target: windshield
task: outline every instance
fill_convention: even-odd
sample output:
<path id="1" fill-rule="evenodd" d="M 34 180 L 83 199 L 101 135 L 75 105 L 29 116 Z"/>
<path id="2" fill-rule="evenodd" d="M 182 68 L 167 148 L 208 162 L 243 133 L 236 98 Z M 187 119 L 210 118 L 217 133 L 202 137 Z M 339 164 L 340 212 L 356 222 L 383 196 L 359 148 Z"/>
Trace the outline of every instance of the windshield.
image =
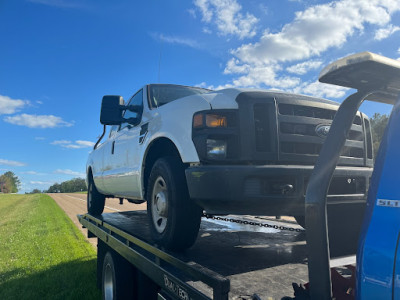
<path id="1" fill-rule="evenodd" d="M 149 86 L 149 95 L 150 99 L 151 107 L 159 107 L 165 104 L 175 100 L 181 98 L 192 95 L 207 93 L 211 91 L 206 89 L 201 88 L 184 86 L 167 84 L 153 84 Z"/>

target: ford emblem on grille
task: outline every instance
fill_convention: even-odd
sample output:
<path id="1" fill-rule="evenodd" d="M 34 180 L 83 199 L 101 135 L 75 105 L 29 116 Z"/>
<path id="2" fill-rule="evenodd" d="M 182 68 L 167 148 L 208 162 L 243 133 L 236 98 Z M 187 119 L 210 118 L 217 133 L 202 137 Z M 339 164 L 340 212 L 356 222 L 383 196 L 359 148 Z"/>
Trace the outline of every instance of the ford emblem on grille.
<path id="1" fill-rule="evenodd" d="M 325 125 L 319 124 L 321 125 L 316 126 L 315 131 L 318 136 L 322 138 L 326 138 L 329 132 L 331 126 L 329 125 Z"/>

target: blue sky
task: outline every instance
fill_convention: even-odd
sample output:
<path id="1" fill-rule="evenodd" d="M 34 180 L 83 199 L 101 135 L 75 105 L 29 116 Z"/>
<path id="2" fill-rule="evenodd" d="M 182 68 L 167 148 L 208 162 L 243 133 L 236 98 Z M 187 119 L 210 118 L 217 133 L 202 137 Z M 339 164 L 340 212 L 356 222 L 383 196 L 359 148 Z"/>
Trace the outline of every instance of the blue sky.
<path id="1" fill-rule="evenodd" d="M 341 102 L 349 90 L 317 83 L 319 71 L 326 65 L 334 60 L 356 52 L 371 51 L 396 59 L 400 59 L 400 0 L 341 0 L 337 1 L 293 0 L 259 0 L 129 1 L 6 0 L 0 2 L 0 129 L 2 134 L 0 152 L 0 174 L 11 169 L 21 180 L 21 192 L 46 189 L 54 183 L 84 176 L 87 155 L 103 129 L 99 122 L 100 99 L 106 94 L 118 94 L 127 99 L 144 84 L 159 82 L 201 86 L 215 89 L 234 86 L 243 87 L 270 88 L 323 97 Z M 374 112 L 389 113 L 390 107 L 368 103 L 360 109 L 371 117 Z"/>

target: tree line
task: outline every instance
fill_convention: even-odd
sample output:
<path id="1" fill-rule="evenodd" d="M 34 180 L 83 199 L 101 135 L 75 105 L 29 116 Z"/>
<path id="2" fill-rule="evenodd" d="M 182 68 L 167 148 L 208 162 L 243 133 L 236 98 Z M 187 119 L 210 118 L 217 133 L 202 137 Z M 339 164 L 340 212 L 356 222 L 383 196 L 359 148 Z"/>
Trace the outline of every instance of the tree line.
<path id="1" fill-rule="evenodd" d="M 46 190 L 42 191 L 36 188 L 26 194 L 47 193 L 71 193 L 83 191 L 87 191 L 85 180 L 81 178 L 76 178 L 60 183 L 56 183 L 51 186 Z"/>
<path id="2" fill-rule="evenodd" d="M 375 113 L 370 120 L 372 131 L 372 137 L 374 154 L 374 158 L 376 158 L 379 147 L 386 127 L 389 119 L 389 116 L 385 114 L 382 115 L 378 113 Z"/>
<path id="3" fill-rule="evenodd" d="M 60 183 L 56 183 L 49 187 L 49 189 L 45 192 L 50 193 L 70 193 L 83 191 L 87 191 L 85 180 L 81 178 L 76 178 Z"/>

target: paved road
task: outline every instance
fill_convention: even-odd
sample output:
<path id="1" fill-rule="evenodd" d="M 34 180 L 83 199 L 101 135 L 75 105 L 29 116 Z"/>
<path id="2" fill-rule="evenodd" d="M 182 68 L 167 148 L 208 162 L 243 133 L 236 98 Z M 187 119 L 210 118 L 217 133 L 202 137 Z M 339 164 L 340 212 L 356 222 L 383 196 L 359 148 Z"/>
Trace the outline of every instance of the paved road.
<path id="1" fill-rule="evenodd" d="M 52 197 L 56 202 L 66 213 L 71 219 L 78 228 L 82 231 L 85 236 L 87 236 L 87 230 L 83 229 L 76 216 L 79 214 L 83 214 L 87 212 L 86 194 L 67 193 L 51 193 L 47 195 Z M 105 213 L 123 211 L 146 210 L 146 203 L 141 204 L 139 205 L 130 203 L 125 200 L 123 205 L 119 205 L 119 200 L 114 198 L 107 198 L 104 211 Z M 96 239 L 93 238 L 88 240 L 96 247 Z"/>

